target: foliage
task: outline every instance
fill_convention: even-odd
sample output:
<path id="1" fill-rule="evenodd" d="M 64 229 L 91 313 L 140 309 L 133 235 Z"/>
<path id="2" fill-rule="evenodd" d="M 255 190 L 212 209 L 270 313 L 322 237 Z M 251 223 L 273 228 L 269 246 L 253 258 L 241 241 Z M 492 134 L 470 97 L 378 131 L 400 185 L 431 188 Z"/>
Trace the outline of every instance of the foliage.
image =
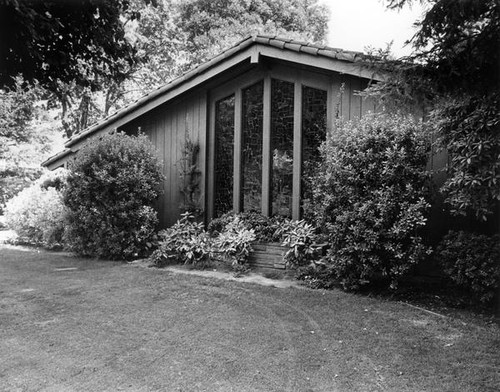
<path id="1" fill-rule="evenodd" d="M 62 200 L 62 196 L 59 190 L 54 187 L 43 185 L 53 181 L 64 183 L 67 172 L 60 168 L 58 171 L 47 173 L 30 186 L 19 193 L 8 202 L 5 209 L 5 216 L 7 225 L 17 233 L 21 240 L 33 244 L 51 247 L 62 243 L 66 210 Z"/>
<path id="2" fill-rule="evenodd" d="M 256 212 L 244 212 L 236 214 L 236 215 L 246 228 L 253 231 L 256 237 L 256 241 L 263 242 L 280 242 L 282 239 L 282 233 L 278 231 L 286 218 L 277 215 L 272 217 L 268 217 Z M 212 220 L 208 226 L 208 231 L 213 235 L 216 233 L 220 233 L 225 230 L 226 226 L 234 220 L 235 214 L 232 212 L 228 212 L 220 217 Z"/>
<path id="3" fill-rule="evenodd" d="M 173 226 L 159 233 L 160 240 L 158 249 L 153 252 L 151 259 L 155 265 L 160 266 L 171 263 L 180 262 L 188 264 L 195 264 L 206 263 L 210 259 L 212 252 L 212 247 L 210 238 L 203 228 L 203 224 L 194 221 L 195 217 L 187 212 L 181 215 L 181 218 Z"/>
<path id="4" fill-rule="evenodd" d="M 0 164 L 0 215 L 3 215 L 5 211 L 5 207 L 6 203 L 24 189 L 29 186 L 42 175 L 43 171 L 41 168 L 29 168 L 17 167 L 13 165 L 6 165 Z"/>
<path id="5" fill-rule="evenodd" d="M 187 50 L 192 53 L 191 62 L 200 63 L 210 58 L 224 49 L 249 36 L 257 33 L 293 37 L 308 41 L 322 43 L 326 35 L 328 12 L 325 7 L 318 4 L 317 0 L 250 0 L 224 0 L 216 2 L 208 0 L 193 0 L 180 3 L 179 14 L 176 23 L 187 36 Z"/>
<path id="6" fill-rule="evenodd" d="M 426 214 L 429 208 L 427 186 L 429 175 L 425 169 L 429 147 L 428 139 L 421 125 L 410 117 L 382 114 L 368 115 L 357 121 L 338 121 L 336 132 L 329 135 L 321 147 L 322 162 L 311 182 L 313 186 L 311 199 L 305 202 L 305 216 L 326 234 L 330 247 L 324 260 L 333 268 L 337 277 L 345 288 L 354 289 L 379 277 L 389 278 L 392 288 L 396 286 L 398 278 L 408 272 L 410 267 L 422 259 L 429 250 L 417 231 L 426 224 Z"/>
<path id="7" fill-rule="evenodd" d="M 160 193 L 163 179 L 161 164 L 155 153 L 154 148 L 145 135 L 128 136 L 123 133 L 104 135 L 101 140 L 94 140 L 80 150 L 75 160 L 70 166 L 71 173 L 68 179 L 68 184 L 64 193 L 64 201 L 69 210 L 68 219 L 68 241 L 74 250 L 83 255 L 114 259 L 130 259 L 147 251 L 147 244 L 152 238 L 157 221 L 156 213 L 153 206 Z"/>
<path id="8" fill-rule="evenodd" d="M 20 73 L 29 81 L 37 80 L 51 91 L 60 92 L 58 83 L 69 83 L 74 81 L 78 86 L 88 86 L 95 90 L 99 89 L 102 78 L 106 79 L 123 77 L 135 60 L 134 49 L 125 38 L 125 32 L 121 16 L 126 15 L 129 4 L 128 0 L 99 1 L 89 0 L 81 0 L 77 2 L 50 1 L 3 0 L 0 4 L 2 46 L 1 47 L 2 66 L 0 70 L 0 82 L 3 86 L 11 84 L 10 78 Z M 134 18 L 135 14 L 128 17 Z"/>
<path id="9" fill-rule="evenodd" d="M 409 43 L 413 44 L 414 52 L 404 63 L 398 63 L 404 72 L 398 82 L 394 78 L 391 82 L 401 85 L 406 84 L 413 92 L 433 86 L 432 90 L 433 94 L 440 95 L 470 93 L 474 95 L 494 90 L 500 80 L 498 69 L 500 54 L 498 50 L 491 50 L 497 47 L 500 30 L 500 4 L 495 0 L 463 0 L 459 1 L 449 0 L 434 0 L 417 26 L 418 30 Z M 413 0 L 388 0 L 389 7 L 400 8 Z M 421 77 L 419 84 L 417 76 Z"/>
<path id="10" fill-rule="evenodd" d="M 307 264 L 318 257 L 322 245 L 318 245 L 318 236 L 316 233 L 316 229 L 310 224 L 303 220 L 298 221 L 288 221 L 279 227 L 277 234 L 282 236 L 282 245 L 289 248 L 284 257 L 285 260 L 289 266 L 295 267 Z"/>
<path id="11" fill-rule="evenodd" d="M 500 97 L 498 93 L 487 97 L 476 97 L 466 96 L 462 98 L 450 99 L 440 104 L 431 114 L 430 121 L 440 136 L 440 142 L 447 150 L 451 159 L 448 176 L 442 190 L 447 197 L 447 201 L 452 208 L 452 213 L 463 215 L 470 211 L 480 220 L 486 221 L 493 213 L 500 198 Z"/>
<path id="12" fill-rule="evenodd" d="M 324 245 L 318 243 L 320 238 L 316 233 L 317 230 L 310 224 L 303 221 L 294 221 L 278 215 L 270 217 L 267 217 L 255 212 L 244 212 L 237 214 L 229 212 L 214 220 L 209 224 L 208 229 L 212 236 L 219 236 L 219 238 L 227 239 L 226 243 L 229 247 L 231 240 L 234 240 L 235 244 L 239 244 L 242 239 L 246 242 L 250 237 L 254 238 L 249 242 L 279 242 L 284 246 L 289 248 L 285 254 L 284 258 L 288 266 L 294 268 L 308 263 L 318 258 Z M 248 252 L 243 252 L 246 258 Z M 236 224 L 237 230 L 234 229 Z M 245 234 L 246 231 L 250 232 Z"/>
<path id="13" fill-rule="evenodd" d="M 132 8 L 142 15 L 133 28 L 128 33 L 138 49 L 138 53 L 145 61 L 131 76 L 127 88 L 145 93 L 163 84 L 168 80 L 204 62 L 245 38 L 256 33 L 282 36 L 321 43 L 326 39 L 328 12 L 325 6 L 319 5 L 317 0 L 224 0 L 220 1 L 198 0 L 145 2 L 137 0 L 132 2 Z"/>
<path id="14" fill-rule="evenodd" d="M 411 41 L 415 52 L 403 61 L 381 61 L 378 65 L 391 71 L 389 80 L 372 87 L 371 92 L 398 106 L 408 101 L 436 107 L 429 121 L 441 134 L 442 146 L 450 152 L 449 177 L 442 190 L 452 208 L 453 213 L 462 215 L 471 212 L 482 222 L 492 216 L 498 197 L 498 169 L 497 165 L 500 136 L 498 121 L 498 92 L 500 85 L 500 74 L 498 70 L 500 51 L 496 50 L 500 33 L 500 3 L 496 0 L 434 0 L 419 23 L 417 32 Z M 411 4 L 412 0 L 387 0 L 389 7 L 398 8 Z"/>
<path id="15" fill-rule="evenodd" d="M 490 302 L 498 292 L 500 285 L 500 235 L 489 236 L 461 231 L 450 231 L 443 239 L 438 248 L 437 255 L 447 275 L 458 285 L 469 290 L 476 295 L 479 300 L 483 302 Z"/>
<path id="16" fill-rule="evenodd" d="M 301 266 L 297 269 L 296 278 L 304 282 L 306 286 L 307 286 L 313 289 L 332 289 L 338 285 L 337 280 L 337 275 L 333 266 L 323 262 L 315 262 L 308 265 Z"/>
<path id="17" fill-rule="evenodd" d="M 254 231 L 252 229 L 248 229 L 242 220 L 238 216 L 234 216 L 233 220 L 227 224 L 224 230 L 216 237 L 215 236 L 214 246 L 217 252 L 222 254 L 227 259 L 231 260 L 231 265 L 234 267 L 245 264 L 252 249 L 251 243 L 256 239 Z"/>
<path id="18" fill-rule="evenodd" d="M 160 241 L 158 249 L 153 252 L 151 259 L 156 265 L 161 266 L 174 262 L 181 262 L 185 264 L 199 265 L 203 266 L 212 259 L 217 259 L 218 255 L 222 256 L 222 261 L 230 261 L 233 268 L 239 270 L 241 266 L 245 264 L 252 249 L 251 244 L 256 239 L 253 231 L 247 229 L 238 217 L 234 217 L 224 228 L 221 232 L 211 236 L 203 228 L 203 224 L 195 221 L 195 217 L 187 212 L 181 215 L 181 219 L 171 227 L 159 233 Z"/>
<path id="19" fill-rule="evenodd" d="M 43 174 L 39 164 L 50 154 L 50 143 L 54 133 L 53 124 L 50 118 L 51 113 L 44 108 L 40 101 L 43 96 L 43 89 L 36 83 L 28 85 L 22 77 L 15 77 L 14 86 L 10 89 L 0 90 L 0 215 L 6 202 Z"/>

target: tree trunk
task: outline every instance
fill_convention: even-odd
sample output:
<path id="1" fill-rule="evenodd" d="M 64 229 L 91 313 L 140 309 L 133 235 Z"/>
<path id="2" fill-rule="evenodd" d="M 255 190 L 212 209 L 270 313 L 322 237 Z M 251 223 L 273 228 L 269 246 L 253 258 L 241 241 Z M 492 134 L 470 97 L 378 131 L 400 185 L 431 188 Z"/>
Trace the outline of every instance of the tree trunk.
<path id="1" fill-rule="evenodd" d="M 79 114 L 78 131 L 82 130 L 86 128 L 88 124 L 89 111 L 90 107 L 90 95 L 88 91 L 85 91 L 82 96 L 79 108 Z"/>

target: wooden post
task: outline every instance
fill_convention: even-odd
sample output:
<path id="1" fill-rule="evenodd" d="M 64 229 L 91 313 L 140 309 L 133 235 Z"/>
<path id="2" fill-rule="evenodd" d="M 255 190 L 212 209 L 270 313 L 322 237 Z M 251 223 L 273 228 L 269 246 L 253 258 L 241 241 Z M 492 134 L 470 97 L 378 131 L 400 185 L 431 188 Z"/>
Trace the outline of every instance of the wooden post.
<path id="1" fill-rule="evenodd" d="M 262 165 L 262 214 L 265 216 L 270 216 L 271 212 L 271 133 L 271 80 L 270 76 L 266 76 L 264 80 L 263 105 L 263 142 Z"/>
<path id="2" fill-rule="evenodd" d="M 299 82 L 295 82 L 294 87 L 294 117 L 293 130 L 294 134 L 293 143 L 293 177 L 292 200 L 292 220 L 300 220 L 300 200 L 301 192 L 302 144 L 302 84 Z"/>
<path id="3" fill-rule="evenodd" d="M 241 203 L 242 167 L 241 163 L 242 157 L 242 89 L 237 89 L 235 93 L 235 107 L 234 130 L 234 155 L 233 178 L 233 209 L 235 213 L 241 212 L 242 207 Z"/>

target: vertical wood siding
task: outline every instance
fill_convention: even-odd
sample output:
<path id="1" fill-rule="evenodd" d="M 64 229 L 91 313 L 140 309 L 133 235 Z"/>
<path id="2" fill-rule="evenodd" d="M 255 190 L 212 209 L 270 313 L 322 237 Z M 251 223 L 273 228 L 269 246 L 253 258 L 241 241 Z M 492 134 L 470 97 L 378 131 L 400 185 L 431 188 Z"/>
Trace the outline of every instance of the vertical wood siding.
<path id="1" fill-rule="evenodd" d="M 201 172 L 201 179 L 205 178 L 206 122 L 206 93 L 199 93 L 189 96 L 181 101 L 164 105 L 142 116 L 138 119 L 122 128 L 128 133 L 136 133 L 140 127 L 141 131 L 147 135 L 156 148 L 158 156 L 163 161 L 163 173 L 165 177 L 163 185 L 163 194 L 158 201 L 157 208 L 161 227 L 167 227 L 176 222 L 180 215 L 180 207 L 183 202 L 183 198 L 181 193 L 182 181 L 180 177 L 180 167 L 179 163 L 182 157 L 182 150 L 188 133 L 192 141 L 199 143 L 200 151 L 198 158 L 198 165 Z M 201 180 L 200 185 L 201 199 L 199 205 L 203 206 L 204 194 L 204 180 Z"/>
<path id="2" fill-rule="evenodd" d="M 337 114 L 338 116 L 348 120 L 359 118 L 369 112 L 373 112 L 377 111 L 377 106 L 375 101 L 371 98 L 367 98 L 359 96 L 359 92 L 365 89 L 368 85 L 368 80 L 348 75 L 335 74 L 331 78 L 331 86 L 332 106 L 337 113 L 333 113 L 331 121 L 334 121 Z"/>

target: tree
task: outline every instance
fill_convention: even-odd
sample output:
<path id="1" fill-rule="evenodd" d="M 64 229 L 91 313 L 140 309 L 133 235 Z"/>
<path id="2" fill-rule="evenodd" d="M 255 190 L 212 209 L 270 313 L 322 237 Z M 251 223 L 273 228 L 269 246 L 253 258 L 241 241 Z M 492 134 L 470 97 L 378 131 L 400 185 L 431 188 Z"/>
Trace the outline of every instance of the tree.
<path id="1" fill-rule="evenodd" d="M 193 0 L 180 3 L 177 21 L 178 25 L 187 35 L 187 42 L 189 51 L 192 55 L 191 60 L 196 63 L 202 62 L 231 45 L 252 34 L 264 34 L 283 35 L 293 38 L 298 38 L 306 41 L 320 43 L 324 42 L 327 30 L 328 14 L 326 7 L 318 4 L 317 0 L 221 0 L 217 1 L 203 0 Z"/>
<path id="2" fill-rule="evenodd" d="M 36 83 L 28 84 L 20 77 L 15 77 L 14 82 L 14 87 L 4 91 L 0 90 L 0 214 L 6 201 L 12 197 L 41 175 L 40 163 L 50 154 L 50 141 L 57 129 L 51 111 L 44 108 L 44 102 L 40 101 L 44 94 L 44 90 Z"/>
<path id="3" fill-rule="evenodd" d="M 38 81 L 40 85 L 55 95 L 61 104 L 63 114 L 62 119 L 67 135 L 71 135 L 74 124 L 68 118 L 71 106 L 78 105 L 80 113 L 76 128 L 86 127 L 88 120 L 92 93 L 120 83 L 129 75 L 138 60 L 135 49 L 125 37 L 125 21 L 137 18 L 137 14 L 129 11 L 129 0 L 114 0 L 110 1 L 94 0 L 67 1 L 57 0 L 42 1 L 30 0 L 0 0 L 0 57 L 2 61 L 0 68 L 0 84 L 4 87 L 12 87 L 14 83 L 13 78 L 19 74 L 28 82 Z"/>
<path id="4" fill-rule="evenodd" d="M 136 0 L 131 6 L 140 12 L 141 16 L 131 34 L 140 55 L 148 60 L 132 75 L 127 91 L 144 93 L 148 92 L 175 77 L 214 56 L 252 34 L 265 34 L 280 35 L 312 42 L 321 43 L 325 40 L 327 30 L 328 12 L 324 6 L 319 5 L 317 0 L 225 0 L 214 1 L 204 0 L 194 0 L 184 1 L 166 0 L 153 4 L 145 4 L 140 0 Z"/>
<path id="5" fill-rule="evenodd" d="M 414 49 L 413 55 L 400 61 L 382 61 L 381 66 L 391 69 L 393 77 L 389 81 L 373 88 L 372 92 L 396 104 L 422 102 L 432 109 L 428 123 L 435 131 L 443 148 L 447 149 L 450 156 L 447 181 L 441 189 L 453 214 L 465 215 L 469 213 L 482 221 L 489 220 L 498 208 L 500 197 L 500 115 L 498 111 L 500 79 L 500 51 L 498 45 L 500 37 L 500 3 L 496 0 L 429 0 L 429 7 L 421 21 L 417 25 L 419 30 L 410 41 Z M 397 9 L 411 4 L 413 0 L 387 0 L 388 7 Z"/>
<path id="6" fill-rule="evenodd" d="M 111 76 L 116 79 L 125 77 L 135 61 L 135 53 L 133 48 L 125 38 L 125 30 L 120 17 L 127 12 L 128 0 L 101 1 L 97 0 L 63 1 L 56 0 L 42 1 L 16 0 L 2 0 L 0 4 L 0 30 L 1 38 L 0 55 L 3 60 L 0 70 L 0 83 L 4 86 L 13 86 L 12 78 L 20 72 L 27 81 L 38 80 L 41 85 L 56 93 L 60 93 L 59 83 L 75 83 L 80 86 L 89 87 L 93 90 L 99 89 L 101 78 L 107 79 Z"/>

